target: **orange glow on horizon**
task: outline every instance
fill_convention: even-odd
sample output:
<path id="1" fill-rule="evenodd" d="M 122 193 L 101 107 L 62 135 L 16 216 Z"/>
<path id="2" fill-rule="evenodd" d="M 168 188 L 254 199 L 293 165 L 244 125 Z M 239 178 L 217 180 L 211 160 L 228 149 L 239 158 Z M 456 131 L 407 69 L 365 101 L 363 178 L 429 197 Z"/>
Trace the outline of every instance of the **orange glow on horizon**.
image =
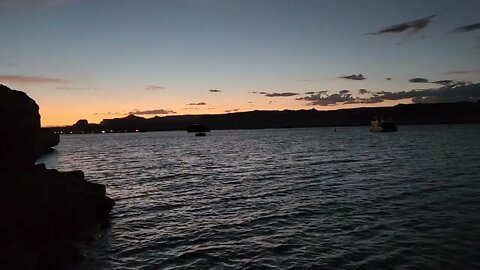
<path id="1" fill-rule="evenodd" d="M 257 104 L 245 102 L 242 106 L 232 106 L 229 104 L 220 104 L 197 106 L 188 107 L 187 105 L 180 105 L 178 109 L 173 106 L 168 108 L 177 113 L 173 114 L 150 114 L 146 115 L 140 114 L 135 115 L 146 118 L 170 116 L 192 115 L 215 114 L 221 114 L 259 110 L 299 110 L 303 109 L 308 110 L 313 108 L 317 110 L 322 111 L 367 107 L 383 107 L 394 106 L 398 104 L 409 104 L 412 100 L 406 99 L 407 100 L 388 101 L 372 104 L 355 104 L 328 106 L 314 106 L 304 105 L 300 103 L 287 105 L 285 104 L 269 104 L 269 101 L 259 102 Z M 73 124 L 82 119 L 86 119 L 91 123 L 99 123 L 104 119 L 120 118 L 128 116 L 131 111 L 123 109 L 132 107 L 125 104 L 109 104 L 108 106 L 97 104 L 81 104 L 86 106 L 73 106 L 70 104 L 65 104 L 49 103 L 47 101 L 44 105 L 40 104 L 40 111 L 42 122 L 42 127 L 64 126 Z M 144 108 L 147 110 L 154 110 L 155 106 L 138 107 L 140 111 Z"/>

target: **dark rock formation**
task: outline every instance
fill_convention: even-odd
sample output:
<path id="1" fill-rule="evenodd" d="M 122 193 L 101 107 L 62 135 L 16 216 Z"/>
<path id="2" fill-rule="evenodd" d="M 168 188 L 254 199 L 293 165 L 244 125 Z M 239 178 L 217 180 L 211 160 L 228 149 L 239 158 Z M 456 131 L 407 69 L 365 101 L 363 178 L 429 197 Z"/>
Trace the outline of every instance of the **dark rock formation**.
<path id="1" fill-rule="evenodd" d="M 88 120 L 82 119 L 80 120 L 78 120 L 73 126 L 73 127 L 78 128 L 84 128 L 88 127 L 89 123 L 88 124 Z"/>
<path id="2" fill-rule="evenodd" d="M 3 85 L 0 85 L 0 125 L 1 129 L 0 136 L 0 169 L 22 169 L 33 164 L 37 157 L 37 153 L 35 152 L 36 144 L 35 134 L 40 130 L 40 116 L 38 112 L 39 108 L 33 99 L 29 98 L 25 93 L 18 91 L 12 90 Z"/>
<path id="3" fill-rule="evenodd" d="M 28 172 L 14 172 L 0 173 L 2 180 L 2 194 L 0 198 L 0 214 L 3 218 L 0 224 L 0 269 L 64 269 L 77 260 L 81 259 L 81 253 L 76 247 L 76 243 L 84 231 L 93 229 L 98 225 L 106 222 L 114 203 L 111 199 L 105 196 L 105 186 L 87 182 L 82 171 L 66 172 L 62 173 L 55 170 L 48 170 L 38 164 L 34 169 Z"/>
<path id="4" fill-rule="evenodd" d="M 2 129 L 7 132 L 19 130 L 32 130 L 40 128 L 40 121 L 39 108 L 35 101 L 26 95 L 24 92 L 13 90 L 4 85 L 0 85 L 0 99 L 1 103 L 0 112 L 0 124 L 2 125 Z"/>
<path id="5" fill-rule="evenodd" d="M 71 134 L 76 134 L 95 133 L 99 133 L 102 131 L 101 126 L 100 128 L 98 124 L 92 124 L 87 121 L 89 120 L 81 119 L 71 126 L 64 128 L 63 129 L 59 131 L 54 129 L 57 133 L 62 132 L 60 133 Z"/>
<path id="6" fill-rule="evenodd" d="M 36 149 L 37 156 L 41 154 L 48 153 L 52 151 L 54 146 L 58 145 L 60 141 L 60 137 L 59 134 L 54 132 L 53 129 L 46 128 L 42 128 L 38 133 L 37 131 L 36 140 Z"/>
<path id="7" fill-rule="evenodd" d="M 156 116 L 152 118 L 146 119 L 148 118 L 138 117 L 134 115 L 130 115 L 124 118 L 104 119 L 100 124 L 101 128 L 106 130 L 121 131 L 133 131 L 137 130 L 144 131 L 160 131 L 181 130 L 185 130 L 190 124 L 194 123 L 200 117 L 196 115 L 173 116 L 169 116 L 161 117 Z"/>
<path id="8" fill-rule="evenodd" d="M 105 120 L 101 122 L 101 125 L 109 130 L 123 131 L 134 131 L 138 129 L 139 129 L 143 130 L 146 126 L 146 118 L 140 117 L 133 115 L 128 115 L 128 116 L 124 118 L 120 118 L 109 120 Z"/>
<path id="9" fill-rule="evenodd" d="M 40 121 L 39 108 L 35 101 L 22 92 L 11 89 L 0 84 L 0 170 L 9 170 L 26 169 L 33 166 L 34 162 L 41 154 L 46 152 L 52 147 L 58 144 L 59 140 L 59 136 L 48 130 L 42 130 L 40 127 Z"/>
<path id="10" fill-rule="evenodd" d="M 12 90 L 0 84 L 0 124 L 2 128 L 0 134 L 0 217 L 0 269 L 65 269 L 73 262 L 82 257 L 76 246 L 77 239 L 85 232 L 107 221 L 114 202 L 105 195 L 105 186 L 86 181 L 82 171 L 62 172 L 46 169 L 44 165 L 33 165 L 38 156 L 59 143 L 59 137 L 50 130 L 40 128 L 40 117 L 37 104 L 23 92 Z"/>

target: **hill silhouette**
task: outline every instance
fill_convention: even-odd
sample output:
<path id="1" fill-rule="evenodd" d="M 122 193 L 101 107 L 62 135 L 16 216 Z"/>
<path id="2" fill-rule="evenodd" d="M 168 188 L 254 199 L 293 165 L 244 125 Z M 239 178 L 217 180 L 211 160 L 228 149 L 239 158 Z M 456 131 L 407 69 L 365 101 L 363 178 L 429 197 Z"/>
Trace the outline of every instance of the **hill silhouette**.
<path id="1" fill-rule="evenodd" d="M 192 124 L 199 123 L 208 126 L 211 130 L 228 129 L 254 129 L 277 128 L 295 128 L 341 126 L 364 126 L 369 125 L 372 118 L 379 115 L 389 115 L 400 125 L 437 124 L 476 123 L 480 123 L 480 104 L 471 102 L 454 103 L 412 104 L 402 104 L 391 107 L 381 107 L 346 109 L 328 111 L 306 110 L 260 111 L 241 112 L 215 115 L 187 115 L 146 118 L 132 115 L 121 118 L 105 119 L 99 124 L 86 124 L 82 121 L 82 125 L 75 125 L 59 129 L 67 133 L 91 133 L 104 131 L 111 132 L 158 131 L 185 130 Z"/>

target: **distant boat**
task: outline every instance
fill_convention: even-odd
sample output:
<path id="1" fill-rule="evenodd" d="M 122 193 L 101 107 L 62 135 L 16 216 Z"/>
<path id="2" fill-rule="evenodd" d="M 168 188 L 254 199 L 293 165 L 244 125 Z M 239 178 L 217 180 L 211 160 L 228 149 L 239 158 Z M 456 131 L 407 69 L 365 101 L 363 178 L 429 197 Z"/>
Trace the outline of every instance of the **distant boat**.
<path id="1" fill-rule="evenodd" d="M 392 118 L 383 116 L 379 117 L 376 116 L 371 122 L 371 127 L 370 131 L 387 132 L 394 132 L 398 130 L 396 125 Z"/>
<path id="2" fill-rule="evenodd" d="M 190 133 L 195 133 L 195 136 L 206 136 L 205 132 L 210 132 L 209 128 L 207 126 L 200 124 L 192 124 L 187 128 L 187 132 Z"/>

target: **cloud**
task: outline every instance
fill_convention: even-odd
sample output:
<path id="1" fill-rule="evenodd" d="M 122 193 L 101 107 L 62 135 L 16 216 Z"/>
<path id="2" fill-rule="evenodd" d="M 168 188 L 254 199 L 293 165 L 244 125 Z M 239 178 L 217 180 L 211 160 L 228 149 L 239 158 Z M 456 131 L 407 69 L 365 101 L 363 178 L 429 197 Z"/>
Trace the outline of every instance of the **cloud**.
<path id="1" fill-rule="evenodd" d="M 328 91 L 329 90 L 324 90 L 316 92 L 321 95 L 327 95 Z"/>
<path id="2" fill-rule="evenodd" d="M 66 3 L 69 0 L 0 0 L 0 7 L 3 8 L 27 7 L 44 7 L 55 6 Z"/>
<path id="3" fill-rule="evenodd" d="M 160 109 L 155 109 L 153 110 L 144 110 L 146 111 L 133 110 L 133 111 L 128 113 L 129 115 L 133 114 L 138 115 L 161 115 L 172 114 L 176 114 L 176 112 L 170 110 Z"/>
<path id="4" fill-rule="evenodd" d="M 121 115 L 125 115 L 125 113 L 111 112 L 104 113 L 102 112 L 95 112 L 97 113 L 93 113 L 93 115 L 110 115 L 108 116 L 113 115 L 117 116 Z"/>
<path id="5" fill-rule="evenodd" d="M 408 81 L 411 83 L 429 83 L 429 80 L 424 78 L 413 78 Z"/>
<path id="6" fill-rule="evenodd" d="M 145 87 L 145 90 L 150 91 L 165 90 L 166 88 L 166 87 L 154 85 L 149 85 Z"/>
<path id="7" fill-rule="evenodd" d="M 388 77 L 388 78 L 385 79 L 389 81 L 393 78 Z"/>
<path id="8" fill-rule="evenodd" d="M 316 93 L 309 96 L 298 98 L 297 99 L 297 100 L 301 100 L 308 101 L 310 105 L 329 106 L 337 104 L 343 104 L 354 101 L 356 99 L 351 95 L 349 90 L 342 90 L 337 94 L 330 94 L 332 95 L 327 94 L 327 91 L 320 91 Z"/>
<path id="9" fill-rule="evenodd" d="M 204 102 L 201 102 L 197 103 L 191 103 L 185 105 L 192 106 L 201 106 L 208 105 Z"/>
<path id="10" fill-rule="evenodd" d="M 460 33 L 470 32 L 478 30 L 480 30 L 480 23 L 477 23 L 469 25 L 459 27 L 453 30 L 453 32 Z"/>
<path id="11" fill-rule="evenodd" d="M 352 74 L 354 75 L 345 76 L 341 76 L 338 78 L 353 80 L 364 80 L 367 78 L 362 74 L 357 74 L 359 75 Z"/>
<path id="12" fill-rule="evenodd" d="M 395 92 L 379 91 L 381 92 L 369 92 L 370 96 L 368 97 L 355 97 L 348 93 L 325 95 L 316 94 L 296 99 L 306 101 L 310 105 L 329 106 L 347 104 L 360 104 L 379 103 L 383 101 L 393 101 L 405 99 L 411 99 L 413 103 L 430 103 L 451 102 L 470 101 L 475 102 L 480 100 L 480 83 L 457 82 L 453 82 L 449 85 L 445 85 L 439 88 L 425 89 L 405 91 Z"/>
<path id="13" fill-rule="evenodd" d="M 67 81 L 63 79 L 39 76 L 34 76 L 12 75 L 0 75 L 0 82 L 3 83 L 10 83 L 31 84 L 49 84 L 66 83 Z"/>
<path id="14" fill-rule="evenodd" d="M 458 70 L 456 71 L 452 71 L 444 73 L 442 74 L 445 75 L 451 76 L 460 75 L 464 75 L 472 73 L 479 72 L 479 70 Z"/>
<path id="15" fill-rule="evenodd" d="M 222 92 L 221 90 L 217 89 L 210 89 L 209 91 L 213 93 L 217 93 Z"/>
<path id="16" fill-rule="evenodd" d="M 409 82 L 414 83 L 429 83 L 443 85 L 461 85 L 466 83 L 462 81 L 456 81 L 447 79 L 434 81 L 429 81 L 428 79 L 424 78 L 413 78 L 409 80 Z"/>
<path id="17" fill-rule="evenodd" d="M 304 94 L 309 95 L 314 94 L 316 92 L 309 91 L 311 92 L 307 92 Z"/>
<path id="18" fill-rule="evenodd" d="M 271 93 L 265 94 L 265 96 L 270 97 L 287 97 L 299 95 L 298 93 L 288 92 L 283 92 L 281 93 Z"/>
<path id="19" fill-rule="evenodd" d="M 436 81 L 431 82 L 433 83 L 443 85 L 450 85 L 454 83 L 454 81 L 452 80 L 440 80 Z"/>
<path id="20" fill-rule="evenodd" d="M 263 92 L 251 92 L 253 93 L 257 93 L 263 95 L 265 95 L 267 97 L 289 97 L 299 95 L 299 93 L 291 92 L 275 92 L 271 93 L 265 92 L 261 91 Z"/>
<path id="21" fill-rule="evenodd" d="M 480 84 L 466 83 L 452 86 L 444 86 L 436 90 L 425 90 L 421 92 L 421 95 L 416 96 L 411 100 L 415 103 L 432 103 L 449 102 L 470 101 L 475 102 L 480 100 Z"/>
<path id="22" fill-rule="evenodd" d="M 407 31 L 411 34 L 417 33 L 427 27 L 436 15 L 432 15 L 425 18 L 420 19 L 399 24 L 387 27 L 384 28 L 376 32 L 367 33 L 364 35 L 377 35 L 389 33 L 401 33 Z"/>
<path id="23" fill-rule="evenodd" d="M 61 90 L 76 91 L 91 91 L 98 90 L 98 88 L 91 88 L 75 87 L 56 87 L 57 90 Z"/>
<path id="24" fill-rule="evenodd" d="M 300 79 L 299 82 L 303 82 L 310 83 L 314 81 L 310 79 L 309 79 Z"/>
<path id="25" fill-rule="evenodd" d="M 240 110 L 241 109 L 234 109 L 230 110 L 225 110 L 226 113 L 236 112 Z"/>
<path id="26" fill-rule="evenodd" d="M 367 90 L 365 89 L 359 89 L 358 92 L 360 95 L 363 95 L 371 93 Z"/>
<path id="27" fill-rule="evenodd" d="M 447 33 L 447 34 L 454 33 L 467 33 L 471 32 L 478 31 L 480 30 L 480 23 L 474 23 L 476 24 L 472 24 L 459 27 Z M 472 47 L 475 49 L 480 49 L 480 45 L 476 45 L 478 46 Z M 480 39 L 480 37 L 477 37 L 477 39 Z"/>

